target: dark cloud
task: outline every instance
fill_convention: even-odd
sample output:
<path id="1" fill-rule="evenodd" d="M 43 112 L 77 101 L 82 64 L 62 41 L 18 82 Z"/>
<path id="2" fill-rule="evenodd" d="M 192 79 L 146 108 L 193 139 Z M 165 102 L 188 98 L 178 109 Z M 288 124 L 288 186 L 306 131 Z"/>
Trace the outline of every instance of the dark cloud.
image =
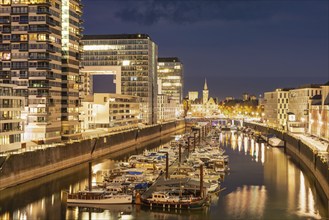
<path id="1" fill-rule="evenodd" d="M 139 24 L 150 25 L 163 21 L 184 24 L 206 21 L 218 20 L 227 21 L 249 21 L 270 19 L 276 12 L 276 8 L 272 7 L 274 2 L 267 1 L 266 3 L 259 1 L 251 1 L 247 0 L 241 1 L 227 1 L 183 0 L 141 0 L 137 1 L 123 1 L 118 4 L 118 9 L 114 12 L 115 17 L 123 21 L 130 22 L 134 22 Z M 120 5 L 124 5 L 124 7 L 120 7 Z"/>

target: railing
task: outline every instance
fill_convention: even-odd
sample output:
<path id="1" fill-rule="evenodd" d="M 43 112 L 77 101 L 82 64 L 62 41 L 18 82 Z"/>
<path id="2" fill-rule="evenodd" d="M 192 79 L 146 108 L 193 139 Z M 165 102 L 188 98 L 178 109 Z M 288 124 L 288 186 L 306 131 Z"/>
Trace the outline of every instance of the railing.
<path id="1" fill-rule="evenodd" d="M 12 104 L 0 104 L 0 108 L 23 108 L 23 106 L 22 105 Z"/>

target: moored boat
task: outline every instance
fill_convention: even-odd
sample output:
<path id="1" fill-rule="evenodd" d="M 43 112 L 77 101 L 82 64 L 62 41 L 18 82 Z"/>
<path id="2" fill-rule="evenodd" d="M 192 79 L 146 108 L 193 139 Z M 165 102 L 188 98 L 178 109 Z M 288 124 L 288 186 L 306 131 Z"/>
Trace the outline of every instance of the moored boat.
<path id="1" fill-rule="evenodd" d="M 105 191 L 81 191 L 76 193 L 68 194 L 67 203 L 70 204 L 101 204 L 103 205 L 108 204 L 106 205 L 115 204 L 131 204 L 132 202 L 132 195 L 120 194 L 114 195 Z"/>
<path id="2" fill-rule="evenodd" d="M 207 200 L 206 198 L 196 197 L 192 195 L 176 196 L 178 195 L 171 195 L 167 192 L 163 191 L 157 191 L 159 192 L 154 192 L 152 193 L 152 197 L 147 199 L 142 200 L 142 204 L 151 207 L 155 207 L 173 209 L 199 209 L 203 207 L 207 204 Z"/>
<path id="3" fill-rule="evenodd" d="M 273 138 L 269 138 L 268 143 L 273 147 L 283 147 L 284 145 L 284 141 L 276 137 L 271 137 Z"/>

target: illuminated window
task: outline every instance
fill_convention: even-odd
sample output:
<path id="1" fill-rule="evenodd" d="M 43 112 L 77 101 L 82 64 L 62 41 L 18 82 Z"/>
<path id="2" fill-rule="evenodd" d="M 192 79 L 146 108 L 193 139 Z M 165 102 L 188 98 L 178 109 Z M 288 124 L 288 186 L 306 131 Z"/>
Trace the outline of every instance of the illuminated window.
<path id="1" fill-rule="evenodd" d="M 46 34 L 38 34 L 38 40 L 41 41 L 46 41 L 47 39 L 47 38 Z"/>
<path id="2" fill-rule="evenodd" d="M 27 41 L 28 39 L 28 35 L 20 35 L 20 40 L 23 41 Z"/>
<path id="3" fill-rule="evenodd" d="M 8 53 L 4 52 L 2 55 L 2 59 L 5 60 L 10 60 L 11 58 L 11 53 L 7 52 Z"/>
<path id="4" fill-rule="evenodd" d="M 30 40 L 35 41 L 36 41 L 38 36 L 36 35 L 38 34 L 30 34 L 29 36 Z"/>
<path id="5" fill-rule="evenodd" d="M 11 4 L 11 0 L 0 0 L 0 3 L 6 5 L 7 5 Z"/>
<path id="6" fill-rule="evenodd" d="M 123 66 L 129 66 L 130 65 L 130 61 L 128 60 L 123 60 L 122 63 Z"/>
<path id="7" fill-rule="evenodd" d="M 55 37 L 53 36 L 49 36 L 49 40 L 52 42 L 55 42 Z"/>

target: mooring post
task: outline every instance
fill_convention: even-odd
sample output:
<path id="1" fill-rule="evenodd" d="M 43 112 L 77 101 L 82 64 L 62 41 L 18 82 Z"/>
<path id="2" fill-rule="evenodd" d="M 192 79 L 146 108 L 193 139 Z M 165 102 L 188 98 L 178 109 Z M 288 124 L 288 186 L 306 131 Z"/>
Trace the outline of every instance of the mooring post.
<path id="1" fill-rule="evenodd" d="M 201 136 L 201 129 L 199 127 L 198 131 L 199 135 L 198 139 L 198 143 L 200 146 Z"/>
<path id="2" fill-rule="evenodd" d="M 90 162 L 88 163 L 89 169 L 88 168 L 89 171 L 89 175 L 88 173 L 89 176 L 88 181 L 88 185 L 89 191 L 92 191 L 92 162 Z"/>
<path id="3" fill-rule="evenodd" d="M 195 152 L 196 144 L 196 132 L 194 132 L 194 150 Z"/>
<path id="4" fill-rule="evenodd" d="M 188 152 L 188 156 L 189 156 L 190 150 L 190 141 L 191 137 L 188 137 L 188 150 L 187 148 Z"/>
<path id="5" fill-rule="evenodd" d="M 169 155 L 167 151 L 166 153 L 166 179 L 168 179 L 169 173 Z"/>
<path id="6" fill-rule="evenodd" d="M 179 144 L 179 166 L 181 163 L 181 144 Z"/>
<path id="7" fill-rule="evenodd" d="M 202 199 L 203 197 L 203 164 L 201 164 L 200 167 L 200 195 Z"/>

